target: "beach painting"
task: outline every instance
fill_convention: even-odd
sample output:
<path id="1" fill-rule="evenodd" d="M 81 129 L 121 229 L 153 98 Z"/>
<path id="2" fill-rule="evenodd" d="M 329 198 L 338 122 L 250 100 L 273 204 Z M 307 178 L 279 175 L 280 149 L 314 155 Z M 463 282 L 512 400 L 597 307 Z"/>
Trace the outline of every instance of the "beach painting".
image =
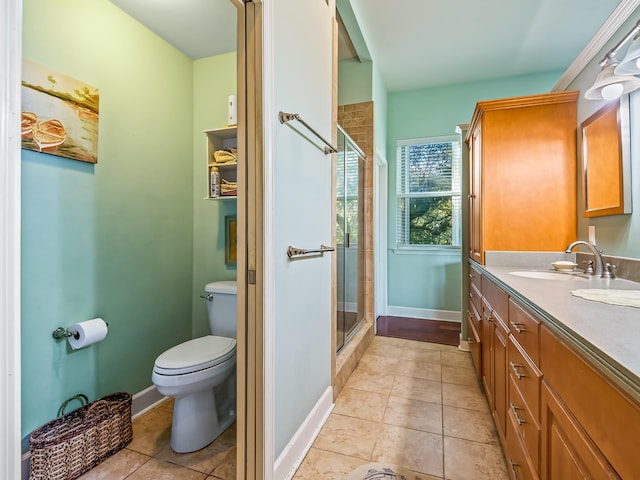
<path id="1" fill-rule="evenodd" d="M 22 103 L 21 132 L 22 148 L 94 164 L 98 162 L 98 136 L 99 94 L 97 88 L 28 60 L 24 59 L 22 78 Z"/>

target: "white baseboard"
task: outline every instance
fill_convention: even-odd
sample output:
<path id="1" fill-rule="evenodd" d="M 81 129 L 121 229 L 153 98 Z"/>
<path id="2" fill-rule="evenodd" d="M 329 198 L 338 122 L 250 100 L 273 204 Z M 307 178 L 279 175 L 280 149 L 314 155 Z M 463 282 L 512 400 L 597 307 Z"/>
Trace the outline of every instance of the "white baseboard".
<path id="1" fill-rule="evenodd" d="M 132 396 L 132 419 L 136 418 L 150 410 L 162 402 L 168 399 L 168 397 L 166 397 L 157 391 L 155 385 L 153 385 L 137 393 Z"/>
<path id="2" fill-rule="evenodd" d="M 293 476 L 300 465 L 329 416 L 333 408 L 333 389 L 330 385 L 325 391 L 305 420 L 278 458 L 275 463 L 274 468 L 274 480 L 290 480 Z"/>
<path id="3" fill-rule="evenodd" d="M 395 316 L 433 320 L 441 321 L 462 322 L 462 313 L 459 311 L 439 310 L 433 309 L 427 309 L 410 307 L 394 306 L 389 305 L 387 315 L 390 316 Z"/>

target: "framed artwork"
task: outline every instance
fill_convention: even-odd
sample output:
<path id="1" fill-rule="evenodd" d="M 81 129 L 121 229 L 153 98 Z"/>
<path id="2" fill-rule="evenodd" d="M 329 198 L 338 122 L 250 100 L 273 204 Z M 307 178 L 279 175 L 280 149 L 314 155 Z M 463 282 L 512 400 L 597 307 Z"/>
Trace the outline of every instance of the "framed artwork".
<path id="1" fill-rule="evenodd" d="M 22 87 L 21 146 L 25 149 L 95 164 L 98 160 L 98 132 L 99 98 L 98 89 L 81 81 L 28 60 L 23 59 Z"/>
<path id="2" fill-rule="evenodd" d="M 225 216 L 225 264 L 228 266 L 237 266 L 237 216 Z"/>

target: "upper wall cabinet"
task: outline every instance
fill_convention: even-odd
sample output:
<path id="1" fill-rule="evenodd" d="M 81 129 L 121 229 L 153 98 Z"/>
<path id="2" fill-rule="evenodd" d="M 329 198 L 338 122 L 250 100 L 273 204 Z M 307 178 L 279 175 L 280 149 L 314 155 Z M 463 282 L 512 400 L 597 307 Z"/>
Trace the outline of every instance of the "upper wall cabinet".
<path id="1" fill-rule="evenodd" d="M 561 251 L 576 239 L 576 218 L 577 212 L 576 189 L 577 176 L 576 172 L 577 158 L 576 134 L 577 118 L 576 103 L 579 91 L 557 93 L 481 102 L 477 104 L 466 140 L 469 145 L 470 175 L 470 257 L 483 264 L 485 251 Z"/>
<path id="2" fill-rule="evenodd" d="M 204 132 L 207 138 L 207 198 L 212 199 L 237 198 L 237 127 L 230 127 L 220 129 L 208 130 Z"/>
<path id="3" fill-rule="evenodd" d="M 630 135 L 629 122 L 629 98 L 627 94 L 618 101 L 606 105 L 591 116 L 581 124 L 582 142 L 582 160 L 583 216 L 590 217 L 631 213 Z"/>

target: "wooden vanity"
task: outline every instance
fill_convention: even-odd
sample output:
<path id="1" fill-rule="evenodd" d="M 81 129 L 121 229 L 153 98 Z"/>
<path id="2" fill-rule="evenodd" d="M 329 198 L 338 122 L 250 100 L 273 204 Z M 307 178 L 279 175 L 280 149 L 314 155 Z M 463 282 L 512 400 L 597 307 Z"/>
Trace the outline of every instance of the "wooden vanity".
<path id="1" fill-rule="evenodd" d="M 504 451 L 510 477 L 514 480 L 533 479 L 547 480 L 640 478 L 640 383 L 635 364 L 627 368 L 598 347 L 582 332 L 575 331 L 563 316 L 573 308 L 594 310 L 588 301 L 584 307 L 575 299 L 564 300 L 562 288 L 572 288 L 538 280 L 510 280 L 508 269 L 494 269 L 470 262 L 469 291 L 467 318 L 472 357 L 478 377 L 484 388 Z M 612 316 L 624 312 L 628 321 L 635 313 L 640 324 L 640 311 L 627 306 L 627 310 L 612 310 Z M 607 310 L 605 306 L 595 308 L 597 316 Z M 544 302 L 545 289 L 549 289 L 549 305 Z M 584 314 L 585 323 L 592 322 L 591 314 Z M 636 338 L 633 332 L 628 332 L 630 344 Z M 615 320 L 602 318 L 604 322 Z"/>

